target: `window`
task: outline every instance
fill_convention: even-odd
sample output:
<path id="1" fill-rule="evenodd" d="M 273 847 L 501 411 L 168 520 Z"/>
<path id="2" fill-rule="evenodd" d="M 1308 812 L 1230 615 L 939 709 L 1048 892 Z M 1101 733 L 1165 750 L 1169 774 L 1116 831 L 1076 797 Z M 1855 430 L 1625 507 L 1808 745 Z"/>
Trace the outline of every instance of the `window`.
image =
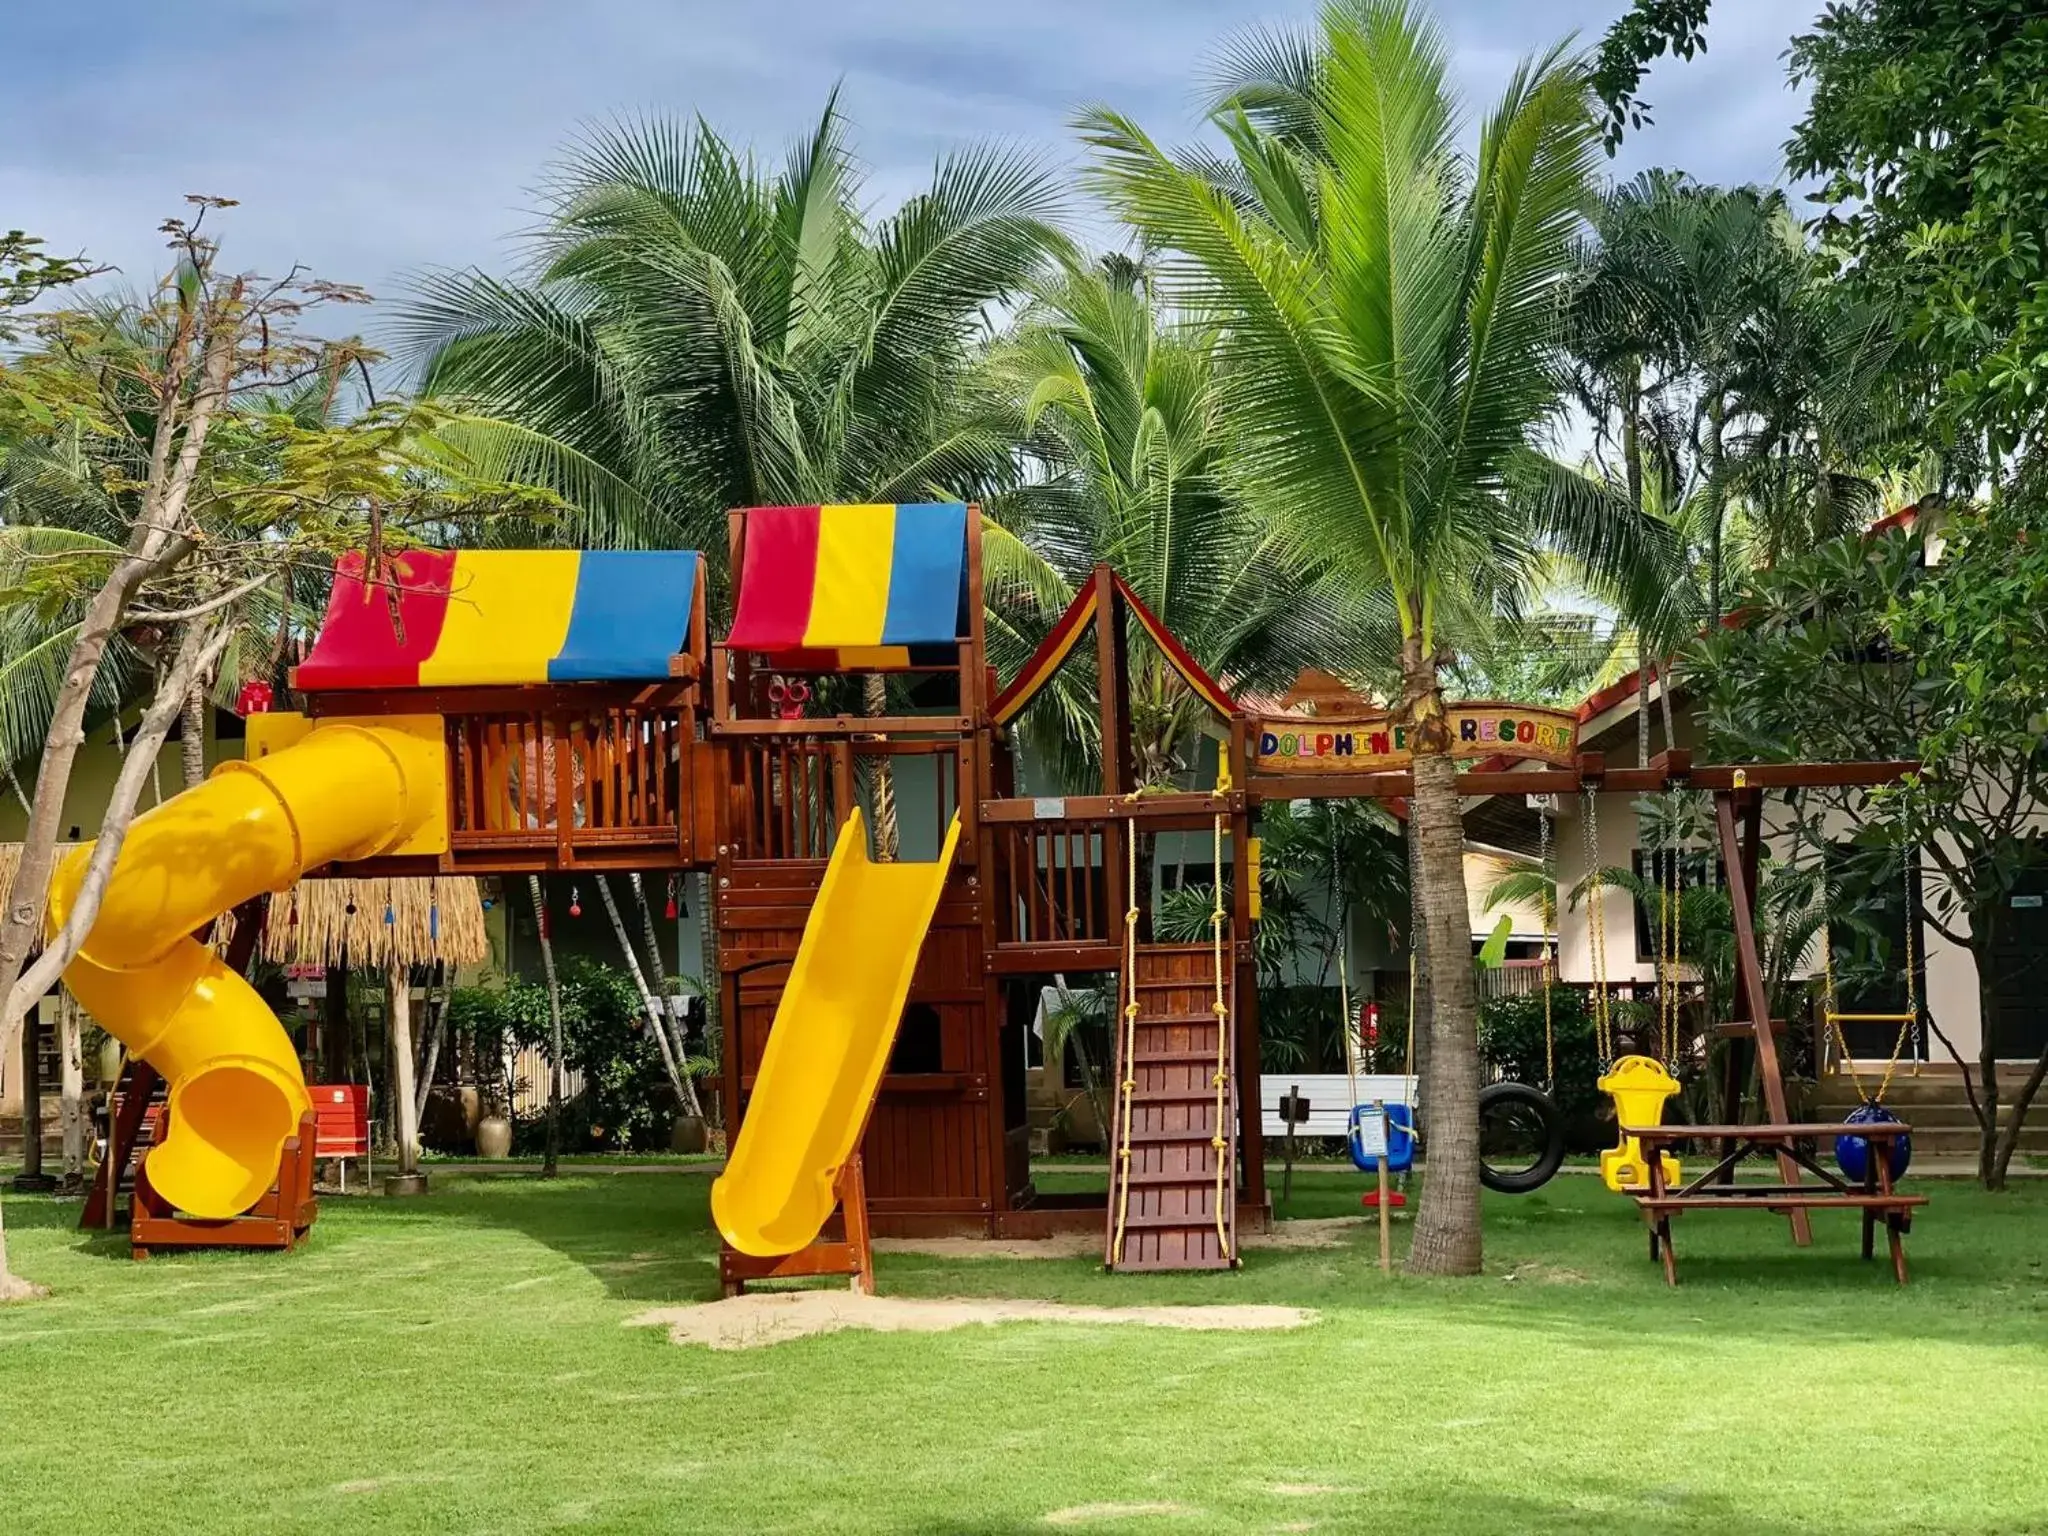
<path id="1" fill-rule="evenodd" d="M 912 1002 L 905 1006 L 887 1070 L 892 1075 L 940 1073 L 944 1070 L 942 1024 L 937 1008 L 928 1003 Z"/>

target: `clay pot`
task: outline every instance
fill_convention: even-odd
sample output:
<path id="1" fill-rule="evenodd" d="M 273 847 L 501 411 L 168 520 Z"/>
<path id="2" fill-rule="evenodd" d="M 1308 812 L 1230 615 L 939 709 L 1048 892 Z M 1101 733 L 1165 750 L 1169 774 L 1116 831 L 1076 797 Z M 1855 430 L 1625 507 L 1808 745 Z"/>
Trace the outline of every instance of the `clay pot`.
<path id="1" fill-rule="evenodd" d="M 707 1122 L 702 1117 L 690 1116 L 679 1116 L 673 1123 L 671 1135 L 671 1147 L 674 1152 L 685 1154 L 701 1154 L 707 1150 L 709 1139 Z"/>
<path id="2" fill-rule="evenodd" d="M 475 1139 L 478 1157 L 487 1160 L 502 1160 L 509 1156 L 513 1135 L 511 1122 L 503 1116 L 492 1115 L 481 1118 L 477 1123 Z"/>

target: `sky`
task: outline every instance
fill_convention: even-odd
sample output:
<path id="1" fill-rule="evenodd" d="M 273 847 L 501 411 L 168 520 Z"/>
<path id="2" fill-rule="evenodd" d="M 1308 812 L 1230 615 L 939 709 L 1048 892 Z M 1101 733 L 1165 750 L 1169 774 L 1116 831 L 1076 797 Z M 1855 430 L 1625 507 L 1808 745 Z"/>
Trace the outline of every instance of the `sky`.
<path id="1" fill-rule="evenodd" d="M 241 200 L 222 220 L 230 265 L 273 275 L 295 264 L 394 301 L 416 272 L 441 265 L 512 269 L 548 166 L 589 124 L 646 113 L 701 114 L 729 137 L 774 154 L 811 125 L 836 81 L 878 205 L 915 190 L 945 147 L 977 136 L 1024 143 L 1065 164 L 1079 158 L 1067 126 L 1076 107 L 1107 101 L 1167 142 L 1193 134 L 1201 71 L 1221 40 L 1249 25 L 1310 20 L 1308 0 L 1029 0 L 1020 6 L 906 0 L 509 0 L 87 0 L 79 9 L 39 4 L 12 18 L 0 96 L 0 229 L 22 228 L 145 281 L 164 259 L 156 225 L 194 191 Z M 1782 51 L 1818 0 L 1715 0 L 1706 54 L 1686 65 L 1663 60 L 1644 87 L 1657 121 L 1625 146 L 1616 173 L 1675 164 L 1706 180 L 1777 182 L 1782 145 L 1801 103 L 1785 82 Z M 1574 31 L 1592 45 L 1625 0 L 1437 0 L 1460 82 L 1476 109 L 1496 93 L 1519 57 Z"/>

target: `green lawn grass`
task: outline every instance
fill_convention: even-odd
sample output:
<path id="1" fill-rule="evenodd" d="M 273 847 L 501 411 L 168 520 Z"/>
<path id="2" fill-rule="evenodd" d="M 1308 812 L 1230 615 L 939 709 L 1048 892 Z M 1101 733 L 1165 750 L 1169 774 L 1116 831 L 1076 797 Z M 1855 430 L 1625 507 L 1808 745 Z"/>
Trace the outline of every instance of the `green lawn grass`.
<path id="1" fill-rule="evenodd" d="M 1080 1521 L 1098 1531 L 1973 1532 L 2047 1529 L 2048 1190 L 2031 1184 L 2000 1197 L 1940 1184 L 1912 1239 L 1913 1286 L 1855 1258 L 1854 1219 L 1819 1212 L 1815 1248 L 1797 1253 L 1775 1218 L 1689 1216 L 1678 1229 L 1683 1288 L 1667 1292 L 1630 1207 L 1576 1176 L 1522 1200 L 1489 1200 L 1487 1275 L 1460 1283 L 1381 1278 L 1366 1226 L 1342 1249 L 1251 1252 L 1238 1275 L 1105 1276 L 1090 1262 L 883 1257 L 880 1284 L 891 1294 L 1038 1296 L 1083 1303 L 1291 1302 L 1320 1309 L 1322 1321 L 1296 1333 L 1224 1334 L 1017 1323 L 932 1336 L 847 1333 L 732 1354 L 682 1347 L 624 1321 L 643 1308 L 715 1295 L 705 1176 L 574 1174 L 553 1182 L 440 1174 L 425 1201 L 330 1200 L 308 1247 L 293 1256 L 196 1254 L 132 1264 L 109 1240 L 75 1233 L 76 1203 L 10 1197 L 7 1226 L 17 1268 L 54 1289 L 51 1300 L 0 1311 L 0 1529 L 16 1536 L 84 1532 L 900 1531 L 990 1533 L 1043 1529 L 1046 1514 L 1091 1506 L 1177 1506 Z M 1354 1213 L 1360 1179 L 1298 1169 L 1293 1215 Z M 1067 1188 L 1096 1176 L 1074 1169 L 1047 1178 Z"/>

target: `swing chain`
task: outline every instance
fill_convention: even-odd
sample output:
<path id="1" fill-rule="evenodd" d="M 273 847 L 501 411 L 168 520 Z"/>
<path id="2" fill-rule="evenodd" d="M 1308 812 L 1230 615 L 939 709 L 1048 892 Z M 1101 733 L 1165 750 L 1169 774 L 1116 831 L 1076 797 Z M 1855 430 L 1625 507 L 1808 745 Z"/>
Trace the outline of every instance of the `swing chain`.
<path id="1" fill-rule="evenodd" d="M 1539 810 L 1540 869 L 1543 883 L 1540 895 L 1543 919 L 1542 968 L 1546 1091 L 1555 1092 L 1556 1078 L 1553 1010 L 1553 989 L 1555 970 L 1552 941 L 1557 897 L 1555 869 L 1552 854 L 1550 817 L 1547 810 Z"/>
<path id="2" fill-rule="evenodd" d="M 1597 1050 L 1603 1069 L 1615 1058 L 1606 977 L 1604 902 L 1604 880 L 1599 857 L 1597 792 L 1590 784 L 1582 787 L 1582 811 L 1581 822 L 1587 869 L 1587 903 L 1593 990 L 1592 1001 Z"/>

